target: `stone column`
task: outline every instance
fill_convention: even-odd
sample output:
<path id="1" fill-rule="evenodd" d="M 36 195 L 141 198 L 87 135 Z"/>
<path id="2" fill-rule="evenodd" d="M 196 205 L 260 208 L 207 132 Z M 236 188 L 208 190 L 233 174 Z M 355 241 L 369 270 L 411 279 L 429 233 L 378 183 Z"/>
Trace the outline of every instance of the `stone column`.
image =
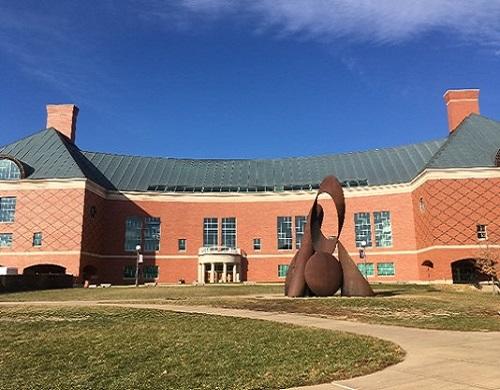
<path id="1" fill-rule="evenodd" d="M 210 276 L 210 283 L 214 283 L 214 278 L 215 268 L 215 264 L 213 263 L 211 263 Z"/>
<path id="2" fill-rule="evenodd" d="M 204 284 L 205 280 L 205 265 L 202 263 L 200 263 L 198 269 L 198 283 L 203 284 Z"/>
<path id="3" fill-rule="evenodd" d="M 236 270 L 237 272 L 237 264 L 233 264 L 232 275 L 232 279 L 233 283 L 236 283 L 237 281 L 236 277 L 237 273 Z"/>
<path id="4" fill-rule="evenodd" d="M 226 283 L 227 279 L 227 263 L 224 262 L 223 265 L 223 269 L 222 282 L 225 283 Z"/>

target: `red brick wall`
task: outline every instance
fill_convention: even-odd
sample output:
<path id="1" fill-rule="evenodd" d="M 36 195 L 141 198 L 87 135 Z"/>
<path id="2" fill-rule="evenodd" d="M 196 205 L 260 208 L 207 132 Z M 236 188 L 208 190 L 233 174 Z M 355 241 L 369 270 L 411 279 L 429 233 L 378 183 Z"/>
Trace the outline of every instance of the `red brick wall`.
<path id="1" fill-rule="evenodd" d="M 14 232 L 14 244 L 12 248 L 0 250 L 0 264 L 22 267 L 38 263 L 61 264 L 77 276 L 87 264 L 98 268 L 100 282 L 123 283 L 123 267 L 135 264 L 135 252 L 124 252 L 125 221 L 128 216 L 153 216 L 161 218 L 161 239 L 159 252 L 145 253 L 145 264 L 157 264 L 160 273 L 159 282 L 176 283 L 180 278 L 189 283 L 197 279 L 198 250 L 203 244 L 203 217 L 216 217 L 237 217 L 237 245 L 248 254 L 244 273 L 249 281 L 282 281 L 278 276 L 278 264 L 288 264 L 296 250 L 277 250 L 277 216 L 306 216 L 314 198 L 305 195 L 303 200 L 287 200 L 286 196 L 281 197 L 273 196 L 274 201 L 236 202 L 231 198 L 226 202 L 187 202 L 175 200 L 152 200 L 133 202 L 126 200 L 106 200 L 87 189 L 66 189 L 62 190 L 34 190 L 0 191 L 0 196 L 17 196 L 16 220 L 13 224 L 0 224 L 0 232 Z M 487 223 L 490 241 L 497 244 L 500 239 L 500 179 L 467 179 L 463 180 L 435 180 L 426 182 L 412 193 L 347 198 L 346 219 L 341 239 L 356 263 L 361 263 L 355 243 L 354 212 L 370 212 L 371 218 L 373 247 L 366 249 L 368 263 L 385 262 L 394 262 L 396 271 L 395 277 L 372 277 L 373 281 L 451 279 L 451 262 L 475 255 L 476 248 L 459 251 L 448 248 L 427 248 L 432 246 L 461 245 L 476 245 L 476 223 Z M 373 215 L 374 211 L 391 211 L 393 246 L 388 248 L 375 248 L 375 233 Z M 336 235 L 337 218 L 333 203 L 325 196 L 320 200 L 325 210 L 324 234 Z M 43 232 L 43 247 L 32 248 L 33 232 Z M 187 250 L 179 253 L 177 245 L 180 238 L 187 239 Z M 261 238 L 261 251 L 253 251 L 253 238 Z M 430 270 L 420 264 L 426 260 L 432 260 L 435 266 Z M 425 210 L 420 211 L 419 198 L 424 198 Z M 15 252 L 29 252 L 20 255 L 4 256 Z M 40 256 L 28 256 L 32 253 Z"/>
<path id="2" fill-rule="evenodd" d="M 160 282 L 175 282 L 181 278 L 190 282 L 197 279 L 196 267 L 198 250 L 203 244 L 203 218 L 208 217 L 223 217 L 237 217 L 237 245 L 248 254 L 247 280 L 256 281 L 280 281 L 277 270 L 279 264 L 288 264 L 296 250 L 277 250 L 277 217 L 306 215 L 313 200 L 309 199 L 297 201 L 235 202 L 204 202 L 142 201 L 135 203 L 122 200 L 106 200 L 106 212 L 103 218 L 102 244 L 102 254 L 117 256 L 119 258 L 105 258 L 105 264 L 124 264 L 133 260 L 134 253 L 127 253 L 123 251 L 126 217 L 134 215 L 161 217 L 162 230 L 159 253 L 146 253 L 146 259 L 160 266 Z M 418 279 L 418 269 L 415 263 L 415 256 L 391 256 L 386 253 L 392 250 L 408 250 L 415 249 L 414 230 L 410 194 L 400 194 L 381 197 L 371 197 L 349 198 L 347 202 L 347 215 L 341 239 L 350 251 L 357 253 L 354 241 L 354 211 L 391 211 L 393 230 L 393 248 L 368 248 L 367 253 L 373 263 L 393 261 L 396 265 L 397 278 Z M 333 203 L 326 198 L 322 198 L 321 202 L 325 210 L 324 232 L 328 235 L 336 235 L 337 218 Z M 187 239 L 187 251 L 179 252 L 177 247 L 179 238 Z M 253 251 L 253 238 L 261 238 L 262 247 L 260 251 Z M 372 234 L 374 237 L 373 218 L 372 214 Z M 359 258 L 355 256 L 354 261 L 359 262 Z"/>

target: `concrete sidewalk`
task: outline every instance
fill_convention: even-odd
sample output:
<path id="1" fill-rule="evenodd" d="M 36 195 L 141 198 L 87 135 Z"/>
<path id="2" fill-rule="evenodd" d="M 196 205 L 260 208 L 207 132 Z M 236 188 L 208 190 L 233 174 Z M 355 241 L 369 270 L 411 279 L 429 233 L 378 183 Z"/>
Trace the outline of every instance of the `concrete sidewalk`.
<path id="1" fill-rule="evenodd" d="M 108 302 L 79 302 L 22 302 L 0 303 L 0 305 L 17 305 L 21 304 L 38 305 L 76 305 L 80 306 L 99 305 L 133 308 L 137 308 L 238 317 L 257 319 L 317 328 L 343 331 L 372 336 L 388 340 L 400 345 L 408 354 L 403 362 L 367 376 L 321 385 L 301 387 L 295 389 L 338 390 L 382 390 L 407 390 L 412 389 L 427 390 L 440 389 L 445 390 L 479 389 L 500 390 L 500 332 L 465 332 L 430 330 L 370 324 L 337 320 L 290 313 L 278 313 L 233 309 L 228 309 L 200 306 L 187 306 L 156 304 L 123 304 Z"/>

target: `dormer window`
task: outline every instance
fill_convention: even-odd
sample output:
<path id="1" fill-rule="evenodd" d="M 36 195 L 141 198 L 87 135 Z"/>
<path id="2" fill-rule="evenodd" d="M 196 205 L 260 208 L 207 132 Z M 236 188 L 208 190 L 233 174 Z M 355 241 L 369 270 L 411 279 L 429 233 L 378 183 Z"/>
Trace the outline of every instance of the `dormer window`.
<path id="1" fill-rule="evenodd" d="M 23 174 L 22 170 L 19 164 L 11 159 L 7 158 L 0 158 L 0 180 L 17 180 L 22 178 Z"/>

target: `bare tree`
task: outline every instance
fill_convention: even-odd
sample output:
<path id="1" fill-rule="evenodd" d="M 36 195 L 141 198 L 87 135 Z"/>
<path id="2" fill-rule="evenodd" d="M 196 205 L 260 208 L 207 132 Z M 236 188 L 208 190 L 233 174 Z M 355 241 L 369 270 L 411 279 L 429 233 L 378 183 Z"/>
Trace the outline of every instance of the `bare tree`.
<path id="1" fill-rule="evenodd" d="M 476 270 L 490 279 L 492 283 L 493 294 L 497 293 L 496 292 L 496 286 L 498 282 L 498 275 L 497 266 L 500 262 L 500 250 L 496 248 L 491 247 L 488 241 L 486 241 L 486 244 L 480 248 L 476 257 L 475 266 Z"/>

